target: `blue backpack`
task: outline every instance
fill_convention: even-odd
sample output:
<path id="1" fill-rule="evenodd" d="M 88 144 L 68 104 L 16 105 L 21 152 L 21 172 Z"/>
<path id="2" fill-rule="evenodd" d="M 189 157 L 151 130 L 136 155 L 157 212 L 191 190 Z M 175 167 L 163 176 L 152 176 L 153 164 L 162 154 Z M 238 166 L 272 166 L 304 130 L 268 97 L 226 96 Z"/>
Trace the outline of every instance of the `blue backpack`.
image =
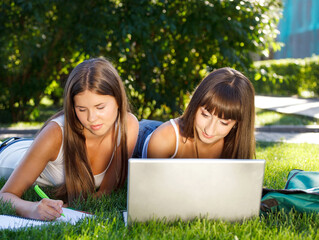
<path id="1" fill-rule="evenodd" d="M 296 169 L 289 172 L 287 182 L 284 189 L 280 190 L 270 189 L 263 189 L 263 192 L 261 202 L 261 215 L 269 212 L 275 212 L 283 210 L 288 212 L 292 210 L 292 209 L 298 212 L 319 212 L 319 172 L 315 172 L 299 170 Z"/>

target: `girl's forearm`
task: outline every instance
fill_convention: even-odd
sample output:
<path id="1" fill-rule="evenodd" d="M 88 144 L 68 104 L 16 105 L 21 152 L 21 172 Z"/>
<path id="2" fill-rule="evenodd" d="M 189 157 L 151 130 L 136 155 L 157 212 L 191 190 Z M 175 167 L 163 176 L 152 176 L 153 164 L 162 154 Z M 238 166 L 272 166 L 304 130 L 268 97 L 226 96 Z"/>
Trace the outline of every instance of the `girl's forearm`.
<path id="1" fill-rule="evenodd" d="M 3 202 L 6 202 L 11 203 L 12 206 L 15 210 L 18 215 L 25 217 L 30 217 L 30 213 L 32 208 L 31 205 L 35 203 L 28 201 L 22 199 L 14 194 L 6 192 L 2 192 L 1 194 L 0 192 L 0 200 L 1 198 Z"/>

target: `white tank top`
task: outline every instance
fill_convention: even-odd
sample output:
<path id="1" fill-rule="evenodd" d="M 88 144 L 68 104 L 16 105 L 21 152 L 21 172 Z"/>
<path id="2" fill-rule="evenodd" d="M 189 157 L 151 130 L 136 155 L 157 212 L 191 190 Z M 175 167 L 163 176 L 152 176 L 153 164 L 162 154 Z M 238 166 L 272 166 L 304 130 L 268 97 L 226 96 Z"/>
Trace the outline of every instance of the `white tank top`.
<path id="1" fill-rule="evenodd" d="M 174 120 L 172 119 L 170 119 L 170 123 L 171 123 L 174 129 L 176 137 L 176 138 L 175 152 L 174 153 L 170 158 L 174 158 L 176 155 L 178 150 L 179 142 L 179 134 L 178 129 Z M 142 151 L 142 158 L 147 158 L 147 152 L 148 146 L 151 136 L 152 135 L 154 131 L 148 135 L 144 143 Z"/>
<path id="2" fill-rule="evenodd" d="M 27 151 L 33 142 L 33 139 L 21 139 L 13 144 L 9 145 L 4 149 L 0 153 L 0 176 L 8 179 L 11 174 L 20 162 Z M 57 158 L 53 161 L 48 162 L 45 168 L 35 182 L 35 184 L 39 184 L 41 186 L 58 186 L 64 183 L 65 179 L 64 165 L 63 150 L 63 140 Z M 101 173 L 94 176 L 95 183 L 95 187 L 99 187 L 109 166 L 113 159 L 114 155 L 114 150 L 109 164 L 105 170 Z M 64 115 L 63 115 L 51 120 L 57 123 L 60 127 L 63 135 L 64 133 Z M 120 138 L 121 134 L 119 127 L 119 132 L 117 138 L 117 146 L 121 145 L 120 144 Z"/>
<path id="3" fill-rule="evenodd" d="M 25 154 L 33 143 L 33 139 L 20 139 L 15 142 L 5 147 L 0 153 L 0 162 L 1 176 L 7 179 L 9 178 L 11 174 L 18 165 L 23 158 Z M 46 166 L 38 178 L 36 179 L 35 184 L 39 184 L 41 186 L 56 186 L 61 185 L 64 181 L 64 173 L 63 150 L 63 141 L 56 160 L 48 162 Z M 58 124 L 61 128 L 63 135 L 64 117 L 63 115 L 51 120 Z"/>

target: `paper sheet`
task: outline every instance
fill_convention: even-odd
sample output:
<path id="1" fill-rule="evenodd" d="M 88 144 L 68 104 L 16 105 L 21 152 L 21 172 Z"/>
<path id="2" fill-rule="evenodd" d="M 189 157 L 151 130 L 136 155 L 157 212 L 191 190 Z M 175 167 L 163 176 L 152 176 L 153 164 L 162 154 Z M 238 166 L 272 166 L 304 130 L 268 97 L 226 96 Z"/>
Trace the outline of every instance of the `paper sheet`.
<path id="1" fill-rule="evenodd" d="M 0 215 L 0 229 L 16 229 L 24 227 L 28 227 L 37 226 L 55 223 L 58 222 L 68 222 L 72 224 L 74 224 L 80 220 L 86 217 L 93 217 L 94 215 L 74 210 L 66 208 L 62 208 L 65 217 L 62 216 L 54 221 L 45 221 L 30 219 L 25 218 L 17 216 L 5 215 Z"/>

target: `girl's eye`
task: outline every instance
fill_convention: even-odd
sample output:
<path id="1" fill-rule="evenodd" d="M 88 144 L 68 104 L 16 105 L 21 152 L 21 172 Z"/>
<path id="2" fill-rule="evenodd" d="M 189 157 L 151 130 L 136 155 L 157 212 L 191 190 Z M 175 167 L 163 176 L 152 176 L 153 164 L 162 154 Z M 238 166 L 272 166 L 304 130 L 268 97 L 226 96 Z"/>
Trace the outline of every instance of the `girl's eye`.
<path id="1" fill-rule="evenodd" d="M 86 109 L 82 109 L 80 107 L 79 111 L 81 112 L 84 112 L 85 110 Z"/>
<path id="2" fill-rule="evenodd" d="M 221 121 L 221 124 L 225 126 L 228 126 L 228 122 L 225 122 Z"/>
<path id="3" fill-rule="evenodd" d="M 202 116 L 206 117 L 210 116 L 209 115 L 202 111 L 201 114 Z"/>
<path id="4" fill-rule="evenodd" d="M 96 108 L 99 110 L 101 110 L 105 108 L 105 106 L 100 106 Z"/>

